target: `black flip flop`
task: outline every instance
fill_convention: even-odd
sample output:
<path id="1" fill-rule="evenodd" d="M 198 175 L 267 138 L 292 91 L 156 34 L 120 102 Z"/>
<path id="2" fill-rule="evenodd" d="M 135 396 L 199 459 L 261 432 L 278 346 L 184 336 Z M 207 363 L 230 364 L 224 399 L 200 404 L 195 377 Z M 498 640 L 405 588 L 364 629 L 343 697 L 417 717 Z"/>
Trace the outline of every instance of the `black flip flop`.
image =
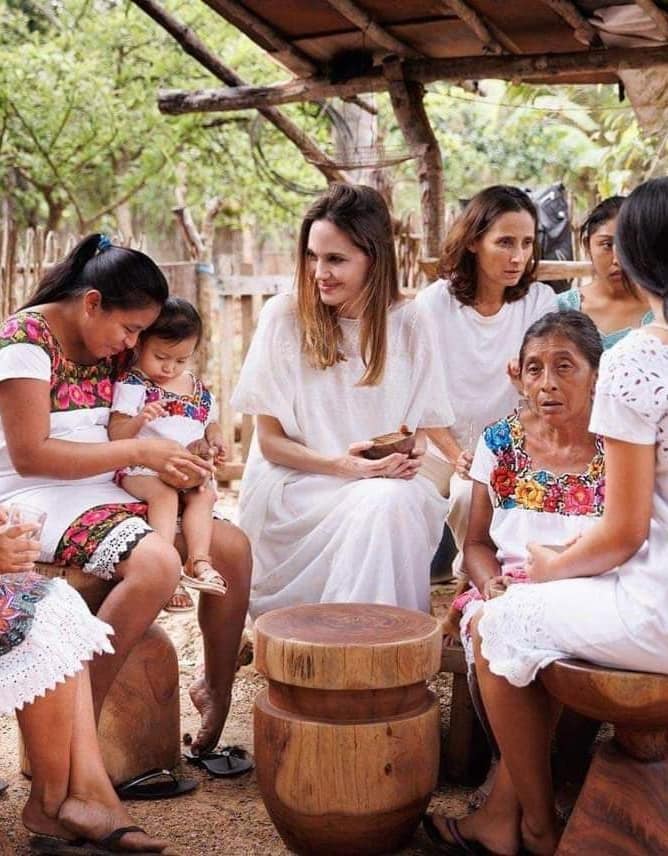
<path id="1" fill-rule="evenodd" d="M 250 771 L 255 767 L 249 753 L 241 747 L 229 746 L 219 750 L 215 750 L 199 755 L 195 755 L 189 752 L 183 754 L 187 761 L 204 769 L 215 777 L 234 777 Z"/>
<path id="2" fill-rule="evenodd" d="M 71 854 L 75 856 L 98 856 L 98 854 L 110 854 L 122 852 L 129 852 L 119 848 L 122 837 L 131 832 L 146 832 L 141 827 L 137 826 L 120 827 L 98 842 L 94 842 L 84 839 L 79 839 L 71 841 L 51 836 L 37 835 L 31 837 L 29 843 L 31 851 L 46 854 L 54 854 L 54 856 L 67 856 Z"/>
<path id="3" fill-rule="evenodd" d="M 169 770 L 155 768 L 116 786 L 115 790 L 121 800 L 157 800 L 173 798 L 192 792 L 199 786 L 197 781 L 189 779 L 179 779 Z"/>
<path id="4" fill-rule="evenodd" d="M 0 795 L 2 795 L 7 789 L 9 785 L 10 784 L 6 781 L 2 779 L 0 779 Z"/>

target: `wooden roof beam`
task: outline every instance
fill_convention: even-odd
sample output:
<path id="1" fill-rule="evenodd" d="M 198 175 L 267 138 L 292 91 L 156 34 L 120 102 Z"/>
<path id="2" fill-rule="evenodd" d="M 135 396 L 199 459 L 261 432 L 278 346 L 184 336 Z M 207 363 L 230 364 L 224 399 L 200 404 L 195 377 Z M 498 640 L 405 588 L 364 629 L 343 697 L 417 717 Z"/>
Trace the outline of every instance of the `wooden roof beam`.
<path id="1" fill-rule="evenodd" d="M 293 45 L 281 34 L 264 20 L 235 0 L 203 0 L 209 7 L 252 39 L 256 37 L 261 42 L 269 43 L 273 52 L 272 56 L 296 74 L 305 75 L 318 73 L 319 67 L 312 59 Z"/>
<path id="2" fill-rule="evenodd" d="M 328 5 L 335 9 L 338 13 L 356 26 L 368 38 L 391 53 L 403 57 L 417 57 L 422 55 L 405 42 L 395 37 L 384 27 L 377 23 L 373 17 L 359 5 L 351 0 L 327 0 Z"/>
<path id="3" fill-rule="evenodd" d="M 646 48 L 614 48 L 558 54 L 504 55 L 430 59 L 407 59 L 403 61 L 405 79 L 424 83 L 491 78 L 528 81 L 577 72 L 617 73 L 622 70 L 643 68 L 668 63 L 668 45 Z M 269 106 L 333 97 L 341 97 L 387 90 L 387 81 L 381 68 L 374 67 L 367 74 L 334 84 L 326 78 L 297 79 L 271 86 L 250 87 L 244 86 L 226 89 L 190 91 L 176 90 L 160 90 L 158 97 L 159 110 L 171 114 L 265 108 Z"/>
<path id="4" fill-rule="evenodd" d="M 435 5 L 445 11 L 454 12 L 468 27 L 475 35 L 483 45 L 484 53 L 501 54 L 506 50 L 500 42 L 492 33 L 488 24 L 480 13 L 479 13 L 463 0 L 439 0 Z"/>
<path id="5" fill-rule="evenodd" d="M 600 38 L 597 31 L 580 11 L 574 2 L 570 0 L 542 0 L 543 3 L 548 6 L 574 29 L 575 37 L 580 41 L 588 45 L 596 44 L 600 44 Z"/>
<path id="6" fill-rule="evenodd" d="M 192 57 L 215 76 L 232 87 L 247 87 L 244 80 L 231 69 L 224 65 L 214 54 L 210 52 L 193 31 L 168 13 L 153 0 L 131 0 L 135 4 L 175 39 L 185 52 Z M 311 138 L 277 108 L 269 106 L 261 108 L 259 112 L 297 146 L 307 160 L 311 161 L 329 182 L 336 181 L 345 181 L 345 177 L 338 169 L 334 163 L 317 145 Z"/>
<path id="7" fill-rule="evenodd" d="M 659 8 L 653 0 L 635 0 L 636 5 L 643 9 L 656 25 L 662 38 L 668 40 L 668 18 L 663 10 Z"/>

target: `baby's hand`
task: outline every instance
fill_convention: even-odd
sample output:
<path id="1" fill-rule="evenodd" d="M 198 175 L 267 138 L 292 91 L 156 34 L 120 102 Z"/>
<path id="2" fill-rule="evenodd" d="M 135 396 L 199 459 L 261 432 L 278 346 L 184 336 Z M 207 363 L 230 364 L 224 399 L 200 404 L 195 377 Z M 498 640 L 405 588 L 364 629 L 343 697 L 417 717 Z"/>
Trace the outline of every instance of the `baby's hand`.
<path id="1" fill-rule="evenodd" d="M 156 419 L 167 415 L 167 413 L 163 406 L 158 402 L 152 402 L 144 407 L 140 413 L 140 420 L 143 425 L 150 423 Z"/>

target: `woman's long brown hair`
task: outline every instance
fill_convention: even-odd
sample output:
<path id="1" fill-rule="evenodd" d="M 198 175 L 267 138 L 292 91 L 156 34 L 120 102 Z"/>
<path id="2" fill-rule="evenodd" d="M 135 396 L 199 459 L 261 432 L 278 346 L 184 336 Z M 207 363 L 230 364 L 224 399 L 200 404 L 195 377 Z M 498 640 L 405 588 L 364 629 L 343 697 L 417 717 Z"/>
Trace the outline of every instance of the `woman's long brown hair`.
<path id="1" fill-rule="evenodd" d="M 326 193 L 319 197 L 306 214 L 300 229 L 296 278 L 299 322 L 302 336 L 302 348 L 313 367 L 325 369 L 345 359 L 340 348 L 342 333 L 339 323 L 337 308 L 327 305 L 321 300 L 313 274 L 310 270 L 307 258 L 308 243 L 311 226 L 316 221 L 327 220 L 347 235 L 351 242 L 368 256 L 371 263 L 366 283 L 361 294 L 360 333 L 360 350 L 365 370 L 357 385 L 377 385 L 382 378 L 387 352 L 387 314 L 391 305 L 400 298 L 391 218 L 386 203 L 380 194 L 372 188 L 360 185 L 332 184 Z"/>
<path id="2" fill-rule="evenodd" d="M 470 245 L 484 236 L 499 216 L 506 213 L 526 211 L 533 218 L 535 229 L 533 255 L 517 284 L 504 292 L 504 302 L 515 302 L 526 295 L 531 284 L 534 280 L 539 260 L 540 250 L 537 237 L 538 217 L 535 206 L 527 194 L 518 188 L 504 185 L 495 185 L 482 190 L 471 199 L 454 223 L 446 237 L 438 268 L 439 276 L 449 280 L 451 291 L 463 305 L 473 305 L 476 297 L 477 281 L 476 255 L 469 250 Z"/>

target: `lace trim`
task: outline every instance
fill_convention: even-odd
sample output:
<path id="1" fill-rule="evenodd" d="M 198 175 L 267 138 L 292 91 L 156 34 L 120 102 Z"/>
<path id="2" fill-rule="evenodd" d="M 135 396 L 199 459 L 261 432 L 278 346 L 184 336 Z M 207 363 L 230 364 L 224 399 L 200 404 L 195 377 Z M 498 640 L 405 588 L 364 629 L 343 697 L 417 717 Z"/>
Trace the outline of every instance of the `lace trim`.
<path id="1" fill-rule="evenodd" d="M 648 337 L 642 333 L 631 333 L 619 345 L 604 354 L 601 364 L 601 371 L 597 385 L 597 394 L 605 394 L 614 399 L 619 399 L 631 409 L 647 419 L 656 422 L 665 414 L 668 407 L 668 348 L 657 339 Z"/>
<path id="2" fill-rule="evenodd" d="M 22 708 L 77 673 L 95 654 L 113 653 L 114 649 L 108 637 L 114 634 L 113 628 L 91 615 L 83 600 L 74 589 L 61 579 L 50 580 L 49 592 L 39 605 L 30 631 L 23 643 L 0 658 L 0 715 L 5 715 Z"/>
<path id="3" fill-rule="evenodd" d="M 545 616 L 549 603 L 539 586 L 518 586 L 509 588 L 503 596 L 486 602 L 478 626 L 482 640 L 481 650 L 493 673 L 506 678 L 511 684 L 521 687 L 531 683 L 539 671 L 555 660 L 567 656 L 568 652 L 558 651 L 552 647 L 550 638 L 545 631 Z"/>
<path id="4" fill-rule="evenodd" d="M 128 558 L 135 546 L 148 534 L 153 531 L 149 524 L 137 517 L 131 517 L 116 526 L 104 539 L 98 546 L 88 562 L 83 566 L 83 571 L 107 580 L 113 578 L 116 566 L 120 562 Z"/>

